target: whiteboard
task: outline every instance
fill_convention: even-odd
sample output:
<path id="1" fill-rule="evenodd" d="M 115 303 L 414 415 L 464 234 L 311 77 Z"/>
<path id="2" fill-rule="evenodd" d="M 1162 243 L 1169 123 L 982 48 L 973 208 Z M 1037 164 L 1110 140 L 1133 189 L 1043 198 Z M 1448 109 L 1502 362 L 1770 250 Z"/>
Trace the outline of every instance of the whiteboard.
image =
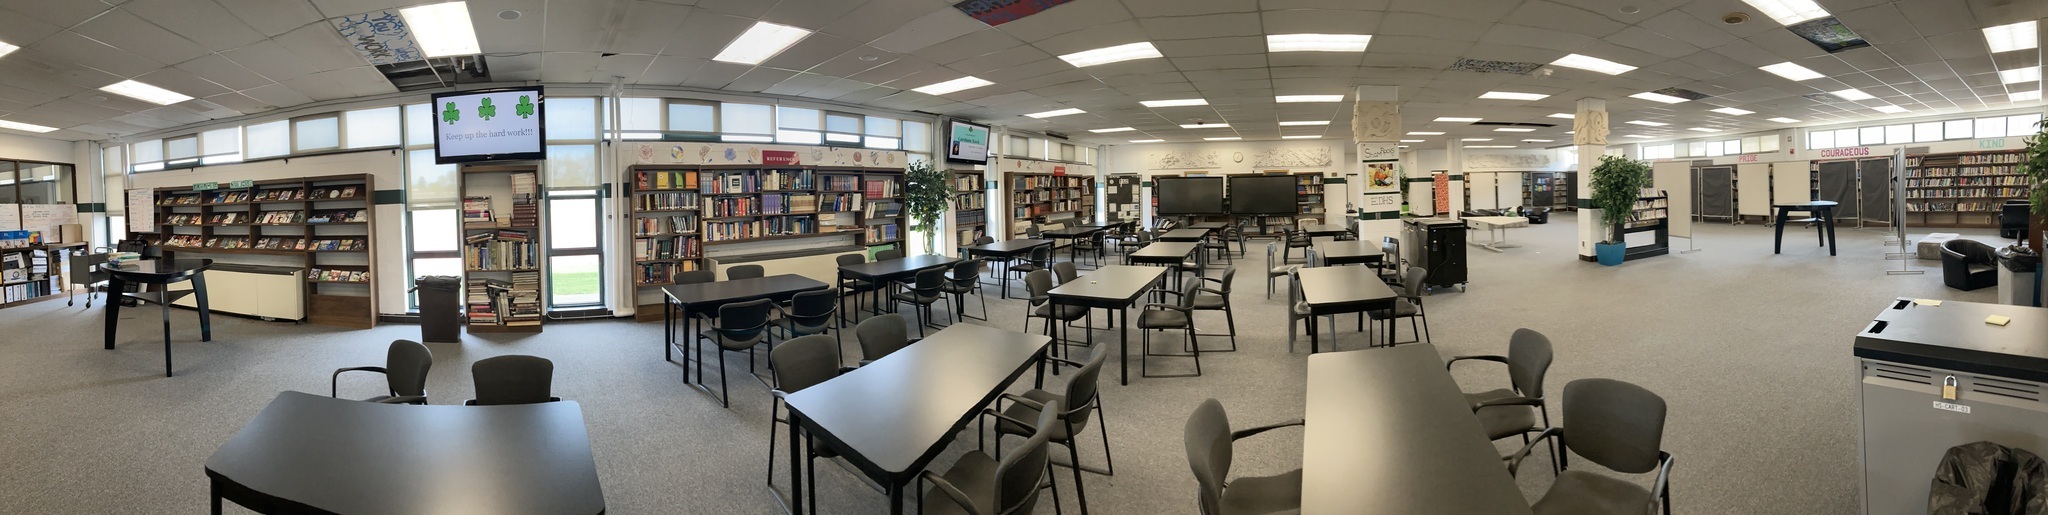
<path id="1" fill-rule="evenodd" d="M 1523 195 L 1523 174 L 1519 172 L 1494 173 L 1496 185 L 1496 194 L 1502 207 L 1526 207 Z"/>
<path id="2" fill-rule="evenodd" d="M 1809 161 L 1791 161 L 1772 164 L 1772 177 L 1773 191 L 1771 204 L 1806 203 L 1812 200 L 1813 190 L 1811 165 Z"/>
<path id="3" fill-rule="evenodd" d="M 1693 197 L 1691 175 L 1691 161 L 1661 161 L 1653 164 L 1653 179 L 1658 189 L 1662 190 L 1668 195 L 1667 206 L 1667 220 L 1669 235 L 1673 237 L 1691 238 L 1693 217 L 1692 203 Z"/>
<path id="4" fill-rule="evenodd" d="M 125 215 L 127 219 L 129 232 L 152 233 L 156 231 L 157 219 L 157 211 L 154 205 L 155 201 L 152 188 L 127 189 Z"/>
<path id="5" fill-rule="evenodd" d="M 45 241 L 57 241 L 57 226 L 68 224 L 78 224 L 76 205 L 70 204 L 20 204 L 22 230 L 43 231 Z"/>
<path id="6" fill-rule="evenodd" d="M 14 204 L 0 204 L 0 231 L 7 231 L 20 230 L 22 227 L 18 205 Z"/>
<path id="7" fill-rule="evenodd" d="M 1736 172 L 1738 203 L 1738 214 L 1745 216 L 1771 216 L 1770 181 L 1770 163 L 1746 163 L 1738 165 Z"/>
<path id="8" fill-rule="evenodd" d="M 1489 173 L 1467 173 L 1466 178 L 1466 186 L 1470 192 L 1471 204 L 1470 209 L 1495 209 L 1500 207 L 1497 199 L 1494 184 L 1497 174 Z"/>

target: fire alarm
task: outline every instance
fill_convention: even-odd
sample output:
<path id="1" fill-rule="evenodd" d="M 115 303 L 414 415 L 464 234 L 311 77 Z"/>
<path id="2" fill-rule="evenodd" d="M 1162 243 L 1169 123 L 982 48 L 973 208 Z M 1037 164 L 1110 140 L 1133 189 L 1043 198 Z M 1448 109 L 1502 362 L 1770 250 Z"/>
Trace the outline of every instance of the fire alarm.
<path id="1" fill-rule="evenodd" d="M 1749 19 L 1749 15 L 1741 12 L 1732 12 L 1723 16 L 1722 20 L 1724 24 L 1735 25 L 1744 23 Z"/>

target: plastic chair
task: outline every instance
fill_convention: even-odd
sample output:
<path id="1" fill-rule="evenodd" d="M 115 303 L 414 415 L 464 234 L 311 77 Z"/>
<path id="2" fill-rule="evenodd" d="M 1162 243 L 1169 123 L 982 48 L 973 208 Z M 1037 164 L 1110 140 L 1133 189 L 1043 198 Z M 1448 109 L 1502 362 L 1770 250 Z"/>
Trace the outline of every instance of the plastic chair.
<path id="1" fill-rule="evenodd" d="M 1274 291 L 1273 281 L 1277 278 L 1286 277 L 1301 266 L 1282 263 L 1275 258 L 1280 256 L 1280 241 L 1268 242 L 1266 254 L 1268 270 L 1266 276 L 1266 281 L 1268 288 L 1266 298 L 1271 299 Z"/>
<path id="2" fill-rule="evenodd" d="M 551 384 L 554 367 L 551 361 L 541 357 L 522 355 L 504 355 L 476 361 L 471 367 L 477 398 L 464 402 L 470 406 L 533 404 L 560 401 L 558 397 L 551 397 Z"/>
<path id="3" fill-rule="evenodd" d="M 1046 444 L 1058 425 L 1059 402 L 1049 403 L 1034 423 L 1023 421 L 1013 422 L 1032 425 L 1035 429 L 1017 451 L 999 460 L 981 452 L 968 452 L 943 474 L 927 470 L 919 476 L 922 481 L 931 485 L 931 495 L 949 502 L 925 506 L 926 490 L 920 490 L 918 498 L 919 513 L 991 515 L 1028 514 L 1034 511 L 1042 478 L 1048 478 L 1050 455 Z M 1055 503 L 1057 499 L 1056 482 L 1052 482 Z"/>
<path id="4" fill-rule="evenodd" d="M 1184 444 L 1190 468 L 1198 483 L 1198 513 L 1206 515 L 1259 514 L 1298 511 L 1301 503 L 1302 471 L 1298 469 L 1271 476 L 1229 478 L 1235 441 L 1280 428 L 1303 425 L 1305 421 L 1297 420 L 1233 431 L 1226 413 L 1220 402 L 1212 398 L 1203 401 L 1191 415 L 1184 429 Z"/>
<path id="5" fill-rule="evenodd" d="M 379 373 L 385 375 L 388 394 L 364 399 L 368 402 L 395 404 L 428 404 L 425 388 L 426 379 L 434 361 L 428 347 L 416 341 L 400 339 L 392 342 L 388 348 L 386 366 L 370 366 L 336 369 L 331 378 L 330 397 L 338 397 L 338 378 L 342 373 L 358 371 Z"/>
<path id="6" fill-rule="evenodd" d="M 1654 510 L 1661 504 L 1664 515 L 1671 512 L 1667 481 L 1674 461 L 1671 454 L 1660 449 L 1667 408 L 1664 399 L 1639 386 L 1617 380 L 1596 378 L 1574 380 L 1566 385 L 1562 394 L 1564 426 L 1544 430 L 1535 440 L 1507 458 L 1511 475 L 1537 444 L 1554 438 L 1563 452 L 1557 452 L 1557 478 L 1532 508 L 1537 515 L 1622 513 L 1639 514 Z M 1611 475 L 1570 469 L 1566 461 L 1572 453 L 1613 471 L 1630 474 L 1656 473 L 1653 488 L 1647 490 L 1635 483 Z"/>
<path id="7" fill-rule="evenodd" d="M 752 301 L 726 304 L 720 307 L 718 317 L 712 326 L 700 333 L 699 337 L 711 341 L 719 347 L 720 397 L 722 407 L 729 407 L 729 391 L 726 380 L 725 359 L 727 351 L 746 351 L 767 342 L 769 321 L 774 306 L 769 299 L 759 299 Z M 753 353 L 749 353 L 749 371 L 754 369 Z M 755 375 L 756 379 L 768 386 L 768 381 Z"/>

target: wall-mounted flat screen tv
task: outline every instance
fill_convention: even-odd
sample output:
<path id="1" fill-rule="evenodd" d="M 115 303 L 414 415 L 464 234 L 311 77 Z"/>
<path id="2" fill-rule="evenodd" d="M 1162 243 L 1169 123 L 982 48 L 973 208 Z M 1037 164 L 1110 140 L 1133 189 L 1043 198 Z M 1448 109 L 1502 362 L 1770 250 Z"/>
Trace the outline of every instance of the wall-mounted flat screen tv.
<path id="1" fill-rule="evenodd" d="M 436 164 L 513 160 L 537 160 L 546 159 L 543 87 L 519 87 L 444 93 L 432 95 Z"/>
<path id="2" fill-rule="evenodd" d="M 1220 177 L 1160 177 L 1154 179 L 1154 194 L 1158 201 L 1155 214 L 1171 216 L 1176 215 L 1199 215 L 1224 214 L 1224 179 Z"/>
<path id="3" fill-rule="evenodd" d="M 1299 212 L 1295 177 L 1286 175 L 1234 175 L 1228 177 L 1229 209 L 1231 213 L 1243 215 L 1271 215 L 1294 214 Z"/>
<path id="4" fill-rule="evenodd" d="M 988 160 L 989 141 L 991 132 L 990 127 L 957 120 L 948 120 L 946 130 L 947 130 L 946 157 L 947 161 L 974 164 L 986 164 Z"/>

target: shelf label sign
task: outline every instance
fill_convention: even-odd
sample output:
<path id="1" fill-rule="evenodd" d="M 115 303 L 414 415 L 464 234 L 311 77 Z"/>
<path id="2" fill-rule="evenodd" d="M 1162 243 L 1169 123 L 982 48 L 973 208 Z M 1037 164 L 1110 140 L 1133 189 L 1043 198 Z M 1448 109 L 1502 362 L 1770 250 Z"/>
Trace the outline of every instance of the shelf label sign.
<path id="1" fill-rule="evenodd" d="M 192 189 L 196 191 L 205 191 L 216 190 L 220 187 L 218 182 L 201 182 L 192 184 Z"/>
<path id="2" fill-rule="evenodd" d="M 2006 138 L 1995 138 L 1993 139 L 1986 139 L 1978 140 L 1978 149 L 2003 149 L 2005 146 Z"/>
<path id="3" fill-rule="evenodd" d="M 254 187 L 253 180 L 239 180 L 237 181 L 231 181 L 228 187 L 232 189 L 245 189 Z"/>
<path id="4" fill-rule="evenodd" d="M 801 164 L 800 159 L 796 151 L 768 150 L 762 150 L 763 164 L 768 165 L 782 165 L 793 166 Z"/>
<path id="5" fill-rule="evenodd" d="M 1858 157 L 1871 155 L 1871 149 L 1868 147 L 1853 147 L 1849 148 L 1841 148 L 1821 150 L 1821 157 L 1825 158 L 1848 157 Z"/>
<path id="6" fill-rule="evenodd" d="M 1759 161 L 1759 154 L 1744 154 L 1739 156 L 1738 157 L 1738 162 L 1743 163 L 1753 163 Z"/>
<path id="7" fill-rule="evenodd" d="M 1065 166 L 1054 166 L 1052 173 L 1055 176 L 1065 176 L 1067 170 Z"/>

